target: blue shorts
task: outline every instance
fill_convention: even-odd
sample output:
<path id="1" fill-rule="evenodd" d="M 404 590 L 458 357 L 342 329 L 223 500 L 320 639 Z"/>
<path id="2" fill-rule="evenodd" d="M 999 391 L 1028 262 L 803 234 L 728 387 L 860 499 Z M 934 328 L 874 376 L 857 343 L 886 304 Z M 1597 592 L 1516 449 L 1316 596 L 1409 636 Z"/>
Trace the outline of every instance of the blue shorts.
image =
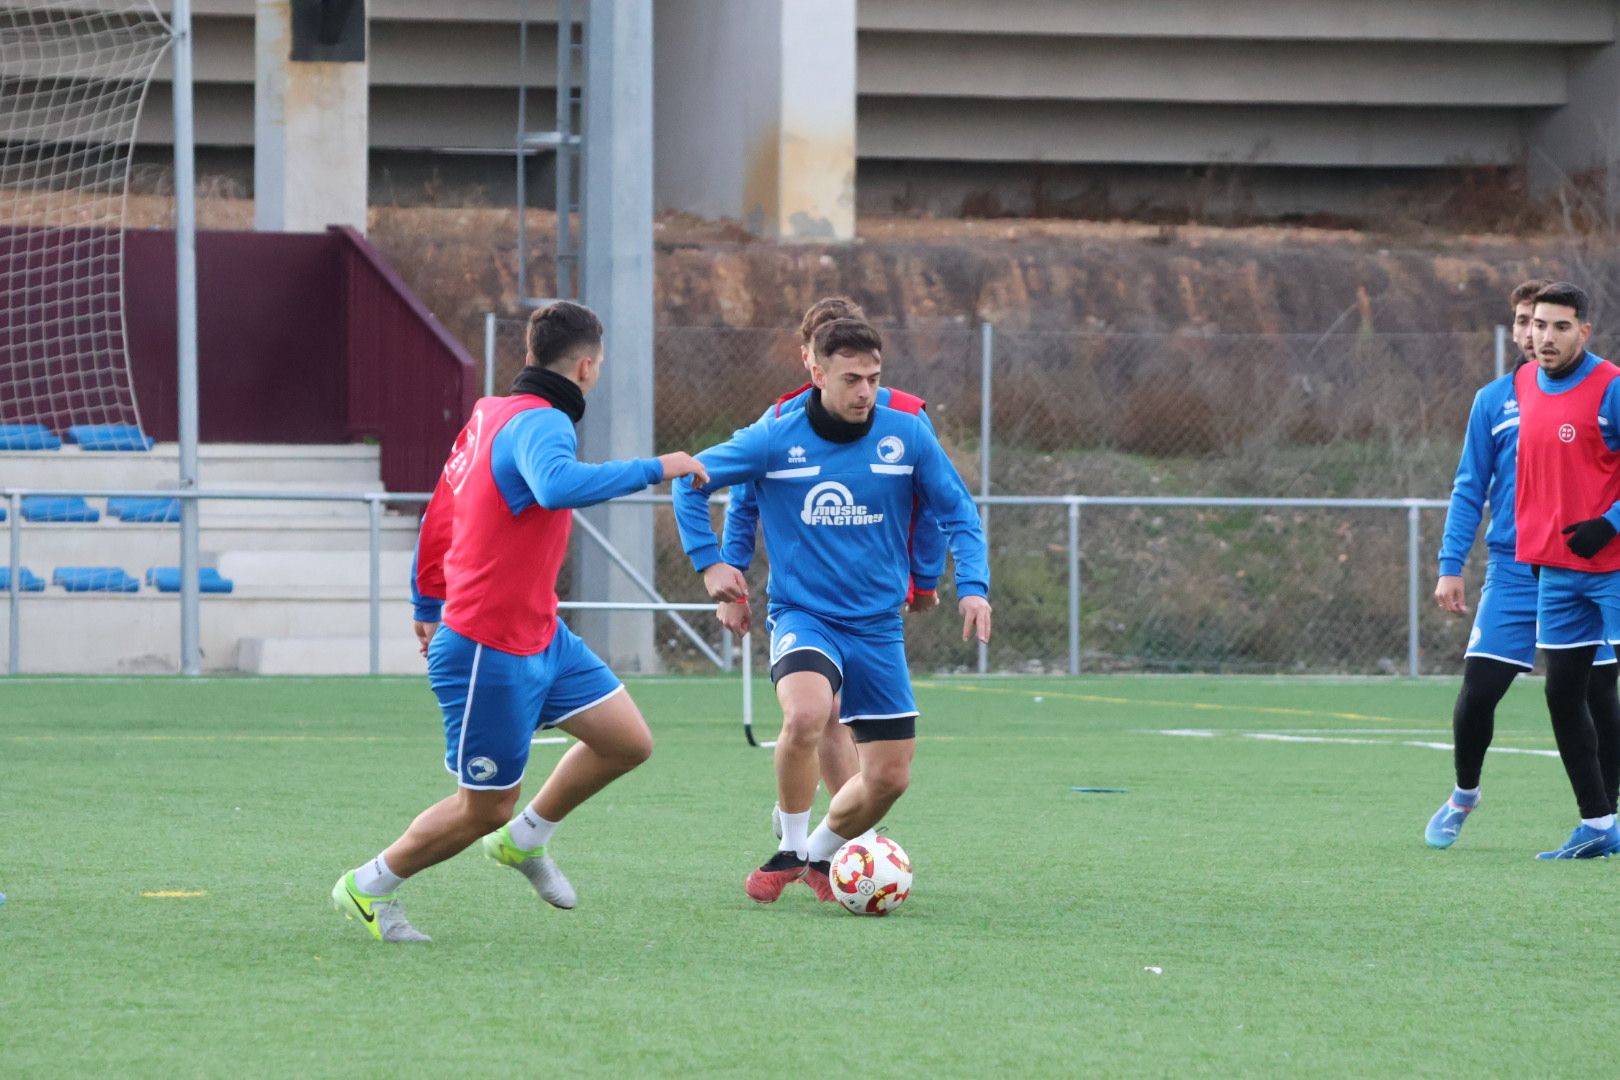
<path id="1" fill-rule="evenodd" d="M 1538 602 L 1538 647 L 1545 649 L 1564 649 L 1597 645 L 1599 660 L 1606 656 L 1611 663 L 1614 657 L 1613 644 L 1620 639 L 1620 571 L 1600 573 L 1545 566 L 1540 572 Z"/>
<path id="2" fill-rule="evenodd" d="M 1491 659 L 1529 669 L 1533 667 L 1537 645 L 1538 580 L 1529 566 L 1509 559 L 1491 558 L 1487 563 L 1485 579 L 1465 656 Z M 1615 650 L 1609 643 L 1598 646 L 1595 664 L 1615 664 Z"/>
<path id="3" fill-rule="evenodd" d="M 622 683 L 560 619 L 554 637 L 544 652 L 523 657 L 482 645 L 441 624 L 428 649 L 429 681 L 443 711 L 446 742 L 445 764 L 462 787 L 485 790 L 509 789 L 522 781 L 535 731 L 556 726 L 621 691 Z"/>
<path id="4" fill-rule="evenodd" d="M 772 665 L 793 652 L 811 649 L 826 656 L 842 676 L 839 722 L 898 719 L 917 715 L 907 664 L 901 616 L 882 616 L 859 625 L 826 619 L 799 608 L 772 607 L 765 621 L 770 632 Z"/>

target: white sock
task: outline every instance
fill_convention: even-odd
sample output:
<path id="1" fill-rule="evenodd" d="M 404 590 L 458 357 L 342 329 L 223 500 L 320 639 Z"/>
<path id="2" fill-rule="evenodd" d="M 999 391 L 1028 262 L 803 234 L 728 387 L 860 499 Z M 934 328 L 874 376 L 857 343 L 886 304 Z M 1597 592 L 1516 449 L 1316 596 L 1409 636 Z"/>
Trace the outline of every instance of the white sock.
<path id="1" fill-rule="evenodd" d="M 539 815 L 530 804 L 524 808 L 509 824 L 508 828 L 514 845 L 523 850 L 528 851 L 543 847 L 548 843 L 559 823 L 546 819 Z"/>
<path id="2" fill-rule="evenodd" d="M 825 818 L 809 839 L 809 858 L 811 862 L 827 861 L 847 842 L 847 838 L 841 837 L 830 828 Z"/>
<path id="3" fill-rule="evenodd" d="M 1603 831 L 1608 830 L 1614 826 L 1616 821 L 1616 817 L 1613 813 L 1596 818 L 1583 818 L 1581 823 L 1592 828 Z"/>
<path id="4" fill-rule="evenodd" d="M 789 813 L 783 810 L 780 815 L 783 834 L 779 849 L 783 851 L 792 851 L 800 858 L 805 858 L 808 846 L 807 836 L 811 811 L 808 809 L 799 813 Z"/>
<path id="5" fill-rule="evenodd" d="M 373 859 L 354 870 L 355 886 L 359 891 L 371 896 L 382 896 L 391 894 L 406 880 L 393 873 L 383 855 L 381 853 Z"/>

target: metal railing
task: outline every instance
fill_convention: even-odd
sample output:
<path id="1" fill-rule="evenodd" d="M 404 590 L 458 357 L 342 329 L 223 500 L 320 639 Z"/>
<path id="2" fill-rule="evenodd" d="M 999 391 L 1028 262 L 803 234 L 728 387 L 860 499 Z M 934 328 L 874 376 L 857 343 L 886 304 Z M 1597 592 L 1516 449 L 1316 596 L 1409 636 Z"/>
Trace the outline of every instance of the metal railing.
<path id="1" fill-rule="evenodd" d="M 1420 517 L 1422 511 L 1446 509 L 1446 501 L 1430 499 L 1365 499 L 1142 496 L 1094 496 L 1071 494 L 1058 496 L 976 495 L 981 511 L 993 506 L 1062 508 L 1066 517 L 1067 673 L 1081 674 L 1083 589 L 1082 565 L 1083 511 L 1089 507 L 1298 510 L 1303 509 L 1400 511 L 1406 514 L 1406 674 L 1421 674 L 1419 628 L 1422 564 Z M 368 614 L 369 672 L 376 675 L 380 668 L 381 614 L 381 527 L 385 503 L 426 503 L 427 494 L 370 491 L 353 493 L 236 490 L 224 489 L 203 491 L 0 488 L 9 508 L 8 672 L 19 672 L 22 504 L 25 495 L 58 496 L 326 502 L 364 502 L 368 512 Z M 643 610 L 669 614 L 709 660 L 730 671 L 729 655 L 717 654 L 681 615 L 713 611 L 712 602 L 672 602 L 620 557 L 617 561 L 649 598 L 643 603 L 571 601 L 560 604 L 564 610 Z M 670 495 L 642 494 L 623 497 L 622 502 L 655 506 L 672 504 Z M 743 671 L 751 672 L 751 640 L 743 638 Z M 745 718 L 751 722 L 751 701 L 745 688 Z M 977 667 L 981 673 L 989 669 L 981 649 Z M 606 540 L 585 529 L 585 536 L 606 546 Z"/>

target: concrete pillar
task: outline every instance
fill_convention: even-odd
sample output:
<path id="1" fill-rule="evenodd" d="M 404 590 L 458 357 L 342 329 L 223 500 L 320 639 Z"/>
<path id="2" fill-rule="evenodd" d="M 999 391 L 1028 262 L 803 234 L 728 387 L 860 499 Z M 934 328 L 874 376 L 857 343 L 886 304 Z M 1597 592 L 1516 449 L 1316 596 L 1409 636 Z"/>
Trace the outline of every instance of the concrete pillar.
<path id="1" fill-rule="evenodd" d="M 1610 213 L 1620 208 L 1620 41 L 1620 2 L 1610 16 L 1616 36 L 1606 44 L 1574 46 L 1567 50 L 1566 103 L 1531 127 L 1527 146 L 1528 174 L 1532 194 L 1541 197 L 1553 194 L 1569 179 L 1602 168 L 1606 173 L 1601 189 Z"/>
<path id="2" fill-rule="evenodd" d="M 581 433 L 582 458 L 600 460 L 651 456 L 653 449 L 653 182 L 647 163 L 653 149 L 652 0 L 589 0 L 585 22 L 586 81 L 584 87 L 582 212 L 583 216 L 583 301 L 604 320 L 605 365 L 599 383 L 590 395 Z M 593 649 L 618 672 L 658 671 L 652 613 L 579 613 L 570 620 Z M 652 507 L 611 504 L 582 512 L 647 581 L 655 581 Z M 575 599 L 644 602 L 647 598 L 582 530 L 577 530 Z"/>
<path id="3" fill-rule="evenodd" d="M 364 0 L 256 0 L 255 162 L 255 228 L 264 231 L 318 232 L 335 223 L 366 228 L 368 165 L 368 72 Z"/>
<path id="4" fill-rule="evenodd" d="M 856 0 L 684 0 L 657 5 L 656 66 L 656 152 L 657 195 L 659 207 L 739 221 L 755 234 L 773 239 L 815 241 L 852 240 L 855 232 Z"/>

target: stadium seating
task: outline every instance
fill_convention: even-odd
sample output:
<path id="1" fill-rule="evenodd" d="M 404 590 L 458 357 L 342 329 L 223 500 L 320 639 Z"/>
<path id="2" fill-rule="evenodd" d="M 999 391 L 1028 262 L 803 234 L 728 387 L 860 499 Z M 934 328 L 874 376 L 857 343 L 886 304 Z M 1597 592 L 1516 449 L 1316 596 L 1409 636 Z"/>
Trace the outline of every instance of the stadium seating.
<path id="1" fill-rule="evenodd" d="M 143 523 L 171 523 L 180 521 L 180 501 L 175 498 L 159 498 L 155 499 L 114 497 L 107 500 L 107 514 L 126 522 Z"/>
<path id="2" fill-rule="evenodd" d="M 67 441 L 78 445 L 85 451 L 149 451 L 154 444 L 154 440 L 143 433 L 134 425 L 105 424 L 101 425 L 77 425 L 69 427 L 66 433 Z"/>
<path id="3" fill-rule="evenodd" d="M 146 572 L 145 578 L 147 584 L 156 588 L 161 592 L 170 593 L 180 592 L 180 569 L 176 567 L 151 567 Z M 221 576 L 216 568 L 205 567 L 199 569 L 199 591 L 203 593 L 218 593 L 223 594 L 233 592 L 235 582 Z"/>
<path id="4" fill-rule="evenodd" d="M 0 424 L 0 450 L 57 450 L 63 445 L 61 439 L 44 426 L 37 424 Z"/>
<path id="5" fill-rule="evenodd" d="M 19 591 L 30 592 L 44 591 L 45 581 L 33 573 L 27 566 L 19 567 Z M 0 566 L 0 591 L 6 591 L 10 589 L 10 566 Z"/>
<path id="6" fill-rule="evenodd" d="M 25 496 L 22 500 L 22 516 L 24 520 L 36 522 L 95 522 L 100 520 L 100 513 L 89 506 L 83 498 L 75 497 Z"/>
<path id="7" fill-rule="evenodd" d="M 53 571 L 52 584 L 60 586 L 68 592 L 107 592 L 130 593 L 139 591 L 140 582 L 119 567 L 58 567 Z"/>

